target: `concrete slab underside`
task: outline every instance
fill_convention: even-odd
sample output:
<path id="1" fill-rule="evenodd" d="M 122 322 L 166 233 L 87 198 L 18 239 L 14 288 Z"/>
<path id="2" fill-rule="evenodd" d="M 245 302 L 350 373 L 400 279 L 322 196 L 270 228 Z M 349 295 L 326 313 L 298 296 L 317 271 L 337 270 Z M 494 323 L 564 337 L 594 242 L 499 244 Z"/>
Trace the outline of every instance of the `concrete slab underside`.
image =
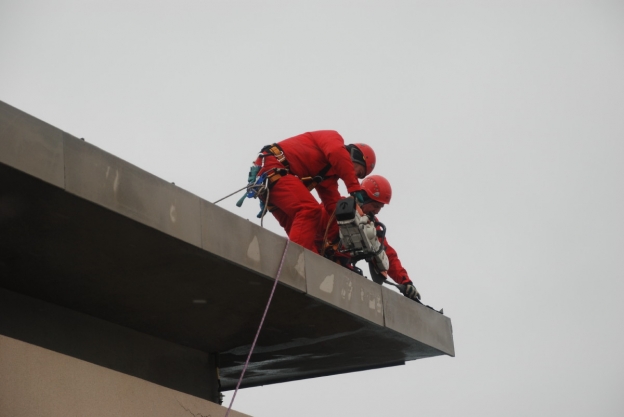
<path id="1" fill-rule="evenodd" d="M 218 355 L 223 390 L 234 388 L 268 298 L 285 240 L 107 154 L 48 125 L 2 103 L 1 149 L 9 156 L 0 159 L 0 287 L 85 314 L 195 350 Z M 374 284 L 292 244 L 282 278 L 287 285 L 279 284 L 242 387 L 253 386 L 400 364 L 405 361 L 445 354 L 454 355 L 450 320 L 389 291 L 382 291 Z M 110 196 L 91 177 L 98 168 L 94 160 L 105 160 L 107 181 L 111 165 L 128 177 L 127 183 L 142 181 L 150 185 L 157 195 L 127 193 L 127 197 Z M 19 154 L 21 137 L 32 131 L 36 138 L 29 142 L 45 141 L 46 155 L 42 156 L 53 172 L 48 175 L 30 161 L 32 153 Z M 342 285 L 355 292 L 369 308 L 360 305 L 357 297 L 336 296 Z M 385 326 L 384 316 L 392 302 L 392 326 Z M 158 205 L 166 205 L 166 220 L 159 218 Z M 333 285 L 326 298 L 323 292 L 329 277 Z M 417 328 L 411 330 L 410 317 L 418 314 Z M 176 205 L 168 206 L 167 193 L 175 196 Z M 252 253 L 259 240 L 261 254 Z M 117 177 L 111 187 L 118 191 Z"/>

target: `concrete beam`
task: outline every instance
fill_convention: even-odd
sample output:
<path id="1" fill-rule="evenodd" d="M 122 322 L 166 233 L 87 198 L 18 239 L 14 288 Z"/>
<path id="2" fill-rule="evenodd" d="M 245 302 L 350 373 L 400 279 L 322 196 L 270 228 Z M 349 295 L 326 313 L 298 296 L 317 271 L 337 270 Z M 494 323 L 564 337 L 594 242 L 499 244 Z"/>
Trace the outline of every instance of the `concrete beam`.
<path id="1" fill-rule="evenodd" d="M 287 240 L 156 177 L 112 155 L 0 102 L 0 178 L 0 287 L 89 315 L 169 342 L 218 356 L 223 389 L 233 389 L 264 309 Z M 450 319 L 399 296 L 291 242 L 276 294 L 243 385 L 252 386 L 400 364 L 409 360 L 454 353 Z"/>
<path id="2" fill-rule="evenodd" d="M 219 402 L 219 386 L 216 355 L 170 342 L 141 332 L 63 307 L 0 288 L 0 335 L 2 335 L 57 352 L 178 391 L 214 402 Z M 0 356 L 5 354 L 0 347 Z"/>

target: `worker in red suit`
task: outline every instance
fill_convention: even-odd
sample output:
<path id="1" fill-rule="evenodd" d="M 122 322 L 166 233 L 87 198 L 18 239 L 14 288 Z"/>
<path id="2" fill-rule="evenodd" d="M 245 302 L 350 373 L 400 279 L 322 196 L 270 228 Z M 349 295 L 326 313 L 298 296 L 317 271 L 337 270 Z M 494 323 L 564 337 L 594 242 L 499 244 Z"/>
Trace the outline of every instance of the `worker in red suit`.
<path id="1" fill-rule="evenodd" d="M 364 200 L 360 205 L 361 210 L 377 223 L 379 222 L 376 216 L 381 210 L 385 204 L 389 204 L 392 196 L 392 190 L 389 181 L 384 177 L 380 175 L 372 175 L 365 178 L 361 184 L 362 189 L 365 193 Z M 420 300 L 420 295 L 413 284 L 407 272 L 399 259 L 396 251 L 389 244 L 385 237 L 379 238 L 384 247 L 389 263 L 388 276 L 394 280 L 397 284 L 404 286 L 404 295 L 410 298 Z M 338 225 L 326 211 L 323 215 L 321 231 L 325 236 L 322 242 L 336 242 L 339 238 Z M 333 253 L 332 256 L 337 257 L 337 261 L 347 267 L 353 267 L 354 262 L 350 262 L 347 254 Z M 381 225 L 376 228 L 381 231 Z"/>
<path id="2" fill-rule="evenodd" d="M 285 230 L 290 240 L 308 249 L 319 253 L 314 241 L 323 210 L 333 212 L 340 197 L 338 190 L 338 179 L 343 180 L 348 192 L 362 202 L 365 195 L 362 191 L 358 179 L 362 179 L 372 171 L 376 162 L 375 154 L 371 147 L 362 143 L 346 145 L 341 135 L 334 130 L 325 130 L 304 133 L 264 147 L 254 165 L 260 168 L 258 175 L 267 174 L 268 190 L 260 196 L 279 223 Z M 311 192 L 312 188 L 316 190 L 322 202 L 321 206 Z"/>

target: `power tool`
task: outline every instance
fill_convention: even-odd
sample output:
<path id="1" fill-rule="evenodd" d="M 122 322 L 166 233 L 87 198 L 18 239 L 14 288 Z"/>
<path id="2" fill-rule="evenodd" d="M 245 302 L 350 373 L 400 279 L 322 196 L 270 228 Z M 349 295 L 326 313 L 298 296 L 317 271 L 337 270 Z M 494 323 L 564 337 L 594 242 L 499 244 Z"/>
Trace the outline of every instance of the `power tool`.
<path id="1" fill-rule="evenodd" d="M 337 203 L 335 216 L 339 227 L 340 243 L 339 252 L 348 253 L 354 263 L 362 259 L 366 259 L 373 263 L 377 270 L 384 275 L 389 268 L 389 261 L 380 238 L 385 237 L 385 228 L 382 223 L 376 222 L 367 215 L 363 213 L 360 207 L 356 203 L 354 197 L 349 197 L 339 200 Z M 379 225 L 380 231 L 376 230 Z"/>

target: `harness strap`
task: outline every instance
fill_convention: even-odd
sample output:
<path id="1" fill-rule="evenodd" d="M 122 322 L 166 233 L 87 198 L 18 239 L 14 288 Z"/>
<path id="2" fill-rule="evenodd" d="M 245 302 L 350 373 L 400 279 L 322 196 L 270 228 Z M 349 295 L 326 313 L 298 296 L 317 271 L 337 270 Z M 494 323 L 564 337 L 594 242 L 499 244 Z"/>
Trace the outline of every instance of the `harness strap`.
<path id="1" fill-rule="evenodd" d="M 282 149 L 277 143 L 271 144 L 273 145 L 268 145 L 262 148 L 260 157 L 266 156 L 265 151 L 275 156 L 278 161 L 288 169 L 289 167 L 289 163 L 286 158 Z"/>
<path id="2" fill-rule="evenodd" d="M 269 186 L 271 186 L 283 176 L 287 174 L 290 167 L 290 165 L 280 145 L 276 143 L 268 145 L 262 148 L 258 158 L 257 165 L 260 165 L 260 159 L 270 155 L 274 156 L 287 170 L 276 170 L 268 175 L 269 182 Z M 327 173 L 331 168 L 331 164 L 327 164 L 321 171 L 314 176 L 301 178 L 300 179 L 305 184 L 309 191 L 313 190 L 318 184 L 324 180 Z"/>
<path id="3" fill-rule="evenodd" d="M 324 180 L 327 173 L 331 168 L 331 164 L 327 164 L 318 174 L 312 177 L 305 177 L 300 179 L 304 182 L 309 191 L 313 190 L 316 186 Z"/>

